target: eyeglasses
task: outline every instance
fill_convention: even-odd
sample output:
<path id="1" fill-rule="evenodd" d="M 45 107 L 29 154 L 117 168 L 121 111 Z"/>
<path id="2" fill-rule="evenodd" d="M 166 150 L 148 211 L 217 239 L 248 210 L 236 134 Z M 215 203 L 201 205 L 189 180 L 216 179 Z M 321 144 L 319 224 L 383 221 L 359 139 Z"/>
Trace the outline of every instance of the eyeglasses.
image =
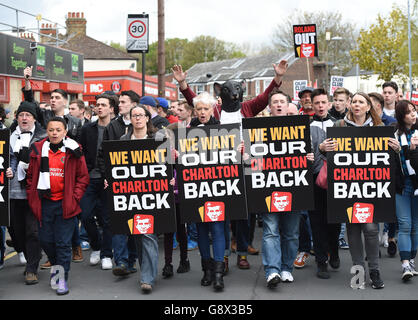
<path id="1" fill-rule="evenodd" d="M 132 118 L 141 119 L 145 118 L 147 116 L 144 114 L 134 114 L 136 115 L 131 115 Z"/>

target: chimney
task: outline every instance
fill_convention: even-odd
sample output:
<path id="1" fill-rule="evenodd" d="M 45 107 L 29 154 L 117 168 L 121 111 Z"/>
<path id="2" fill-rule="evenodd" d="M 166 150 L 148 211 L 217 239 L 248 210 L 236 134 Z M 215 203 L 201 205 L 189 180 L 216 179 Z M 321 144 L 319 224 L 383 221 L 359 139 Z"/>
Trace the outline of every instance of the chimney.
<path id="1" fill-rule="evenodd" d="M 78 13 L 72 12 L 68 12 L 68 14 L 66 18 L 67 36 L 68 36 L 72 34 L 81 34 L 86 35 L 86 20 L 84 17 L 84 13 L 82 12 L 76 12 Z"/>
<path id="2" fill-rule="evenodd" d="M 41 35 L 40 40 L 41 43 L 50 43 L 56 41 L 54 40 L 56 37 L 57 31 L 56 26 L 57 28 L 57 25 L 47 24 L 42 23 L 41 26 L 40 31 Z M 45 35 L 51 36 L 49 37 L 43 36 Z M 52 37 L 54 38 L 49 38 Z"/>

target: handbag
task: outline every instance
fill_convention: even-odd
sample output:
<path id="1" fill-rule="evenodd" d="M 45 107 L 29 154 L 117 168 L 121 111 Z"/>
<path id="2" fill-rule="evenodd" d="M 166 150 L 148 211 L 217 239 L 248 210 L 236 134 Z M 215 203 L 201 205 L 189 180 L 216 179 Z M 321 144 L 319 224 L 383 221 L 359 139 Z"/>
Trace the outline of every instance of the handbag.
<path id="1" fill-rule="evenodd" d="M 327 162 L 328 161 L 324 160 L 323 165 L 317 177 L 315 182 L 319 187 L 323 189 L 327 189 Z"/>

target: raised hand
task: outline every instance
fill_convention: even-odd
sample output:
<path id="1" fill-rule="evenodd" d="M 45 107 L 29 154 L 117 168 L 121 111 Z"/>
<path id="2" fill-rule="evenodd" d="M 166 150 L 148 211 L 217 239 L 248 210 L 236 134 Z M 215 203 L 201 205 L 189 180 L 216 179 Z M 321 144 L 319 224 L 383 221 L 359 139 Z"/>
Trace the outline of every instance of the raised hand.
<path id="1" fill-rule="evenodd" d="M 281 60 L 278 65 L 274 64 L 273 63 L 274 72 L 275 70 L 276 77 L 280 77 L 281 78 L 286 73 L 288 66 L 288 64 L 286 60 Z"/>
<path id="2" fill-rule="evenodd" d="M 183 72 L 182 67 L 181 65 L 174 65 L 172 69 L 173 75 L 176 80 L 179 84 L 181 88 L 182 89 L 188 88 L 187 87 L 186 79 L 187 75 L 187 71 L 185 72 Z"/>

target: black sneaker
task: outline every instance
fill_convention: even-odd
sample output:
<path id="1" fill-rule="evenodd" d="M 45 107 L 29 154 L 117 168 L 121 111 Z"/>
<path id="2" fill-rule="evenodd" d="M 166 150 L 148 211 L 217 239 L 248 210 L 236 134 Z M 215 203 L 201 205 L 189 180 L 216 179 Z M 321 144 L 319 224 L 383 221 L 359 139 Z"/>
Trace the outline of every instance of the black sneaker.
<path id="1" fill-rule="evenodd" d="M 163 278 L 168 278 L 172 277 L 174 273 L 173 270 L 173 266 L 171 264 L 166 264 L 163 268 L 163 270 L 162 274 Z"/>
<path id="2" fill-rule="evenodd" d="M 373 289 L 379 289 L 384 288 L 384 283 L 382 279 L 380 278 L 380 274 L 378 270 L 371 270 L 370 273 L 370 277 L 371 285 Z"/>
<path id="3" fill-rule="evenodd" d="M 330 277 L 330 275 L 327 268 L 327 263 L 319 263 L 318 261 L 317 266 L 318 266 L 317 273 L 317 277 L 321 279 L 329 279 Z"/>
<path id="4" fill-rule="evenodd" d="M 129 275 L 129 272 L 126 266 L 127 265 L 122 264 L 118 264 L 112 269 L 112 273 L 116 276 L 125 276 Z"/>
<path id="5" fill-rule="evenodd" d="M 271 273 L 267 279 L 267 287 L 270 289 L 276 288 L 279 283 L 281 282 L 281 278 L 279 274 L 277 273 Z"/>
<path id="6" fill-rule="evenodd" d="M 329 261 L 329 265 L 334 269 L 338 269 L 340 266 L 340 261 L 339 256 L 337 256 L 331 255 Z"/>
<path id="7" fill-rule="evenodd" d="M 401 279 L 405 282 L 409 280 L 413 277 L 413 273 L 410 267 L 411 266 L 406 266 L 408 267 L 403 267 L 402 275 Z"/>
<path id="8" fill-rule="evenodd" d="M 389 241 L 388 245 L 387 252 L 390 257 L 394 257 L 396 255 L 397 249 L 396 241 Z"/>
<path id="9" fill-rule="evenodd" d="M 189 260 L 184 260 L 186 261 L 180 261 L 179 268 L 178 266 L 177 273 L 185 273 L 189 271 L 190 271 L 190 264 Z"/>

